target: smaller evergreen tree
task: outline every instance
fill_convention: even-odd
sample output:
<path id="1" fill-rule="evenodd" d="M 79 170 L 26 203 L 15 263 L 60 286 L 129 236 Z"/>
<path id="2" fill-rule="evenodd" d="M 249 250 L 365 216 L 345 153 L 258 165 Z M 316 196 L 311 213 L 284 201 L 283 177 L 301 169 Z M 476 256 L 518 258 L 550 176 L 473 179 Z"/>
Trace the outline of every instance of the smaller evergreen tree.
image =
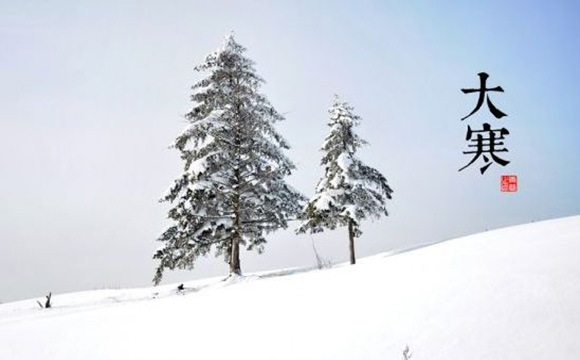
<path id="1" fill-rule="evenodd" d="M 368 143 L 354 133 L 354 127 L 359 125 L 361 118 L 353 113 L 354 108 L 336 96 L 330 112 L 331 116 L 329 123 L 330 131 L 321 149 L 324 153 L 321 163 L 325 168 L 324 175 L 317 185 L 315 195 L 309 200 L 300 216 L 303 221 L 297 232 L 302 234 L 307 232 L 314 233 L 321 232 L 325 229 L 333 229 L 344 226 L 348 227 L 350 258 L 351 265 L 356 263 L 355 255 L 354 239 L 362 234 L 360 223 L 363 219 L 372 218 L 378 219 L 381 215 L 388 216 L 385 200 L 390 199 L 393 191 L 387 183 L 386 179 L 379 171 L 364 164 L 356 156 L 357 149 Z"/>

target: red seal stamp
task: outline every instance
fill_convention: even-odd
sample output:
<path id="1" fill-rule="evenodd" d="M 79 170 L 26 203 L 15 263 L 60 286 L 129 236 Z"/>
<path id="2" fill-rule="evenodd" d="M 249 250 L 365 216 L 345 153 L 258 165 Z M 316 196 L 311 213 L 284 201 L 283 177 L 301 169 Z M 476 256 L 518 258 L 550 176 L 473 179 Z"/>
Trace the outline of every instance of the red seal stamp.
<path id="1" fill-rule="evenodd" d="M 501 175 L 501 177 L 500 188 L 502 192 L 517 192 L 518 188 L 518 180 L 517 175 Z"/>

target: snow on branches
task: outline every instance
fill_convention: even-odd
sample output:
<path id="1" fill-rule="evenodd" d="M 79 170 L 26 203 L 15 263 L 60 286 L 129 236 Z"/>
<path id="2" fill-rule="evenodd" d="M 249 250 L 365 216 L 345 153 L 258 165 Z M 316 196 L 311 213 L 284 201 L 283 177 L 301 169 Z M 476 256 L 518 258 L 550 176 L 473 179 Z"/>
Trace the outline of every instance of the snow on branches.
<path id="1" fill-rule="evenodd" d="M 231 273 L 240 274 L 239 247 L 243 245 L 261 252 L 266 241 L 265 234 L 287 226 L 288 219 L 295 216 L 300 210 L 303 196 L 286 183 L 285 179 L 296 168 L 284 152 L 290 147 L 285 140 L 276 130 L 274 124 L 285 119 L 258 90 L 264 82 L 256 73 L 253 61 L 244 56 L 245 48 L 236 42 L 233 35 L 228 35 L 219 50 L 207 56 L 204 63 L 194 69 L 208 75 L 192 87 L 193 109 L 185 115 L 189 123 L 175 141 L 173 146 L 178 149 L 184 162 L 184 171 L 162 199 L 173 204 L 168 214 L 174 223 L 157 239 L 164 244 L 153 256 L 160 261 L 154 280 L 158 284 L 165 269 L 191 269 L 197 257 L 206 255 L 213 249 L 229 263 Z"/>
<path id="2" fill-rule="evenodd" d="M 358 149 L 367 143 L 354 132 L 354 128 L 360 123 L 361 118 L 353 113 L 354 108 L 336 96 L 333 105 L 329 112 L 331 114 L 329 123 L 330 131 L 322 146 L 323 156 L 320 164 L 324 167 L 324 175 L 317 185 L 315 195 L 309 200 L 300 217 L 304 221 L 296 232 L 301 233 L 309 232 L 314 233 L 321 232 L 325 229 L 334 229 L 340 226 L 348 226 L 349 234 L 351 263 L 355 264 L 354 245 L 354 238 L 361 236 L 360 224 L 361 220 L 383 216 L 388 216 L 385 200 L 390 199 L 393 191 L 387 183 L 386 179 L 379 171 L 364 164 L 356 155 Z"/>

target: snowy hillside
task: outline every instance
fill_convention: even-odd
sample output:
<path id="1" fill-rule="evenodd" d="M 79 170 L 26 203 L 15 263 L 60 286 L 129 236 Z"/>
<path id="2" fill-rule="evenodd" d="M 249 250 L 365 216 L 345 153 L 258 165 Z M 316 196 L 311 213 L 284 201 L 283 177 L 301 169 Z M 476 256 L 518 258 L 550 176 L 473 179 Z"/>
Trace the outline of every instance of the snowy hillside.
<path id="1" fill-rule="evenodd" d="M 495 230 L 393 255 L 383 254 L 365 259 L 355 266 L 338 266 L 332 269 L 251 275 L 233 280 L 210 279 L 188 283 L 183 294 L 176 294 L 176 285 L 144 289 L 95 291 L 53 296 L 53 309 L 40 310 L 34 299 L 0 305 L 0 359 L 14 360 L 169 359 L 329 359 L 399 360 L 407 343 L 415 360 L 481 360 L 580 359 L 580 216 Z"/>

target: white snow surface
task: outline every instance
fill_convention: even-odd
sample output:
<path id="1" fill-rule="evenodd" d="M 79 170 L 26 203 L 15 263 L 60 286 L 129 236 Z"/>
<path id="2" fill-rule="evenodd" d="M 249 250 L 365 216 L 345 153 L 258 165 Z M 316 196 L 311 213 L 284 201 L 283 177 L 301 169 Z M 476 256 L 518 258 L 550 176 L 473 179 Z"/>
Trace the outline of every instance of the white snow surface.
<path id="1" fill-rule="evenodd" d="M 183 294 L 176 293 L 177 284 L 141 289 L 100 290 L 66 294 L 53 294 L 53 309 L 40 309 L 33 299 L 0 305 L 0 359 L 10 360 L 175 359 L 236 359 L 399 360 L 406 345 L 410 346 L 413 360 L 487 360 L 580 359 L 580 216 L 576 216 L 496 230 L 443 242 L 407 251 L 386 253 L 363 259 L 355 266 L 339 265 L 327 270 L 295 269 L 230 278 L 224 281 L 216 278 L 186 283 Z"/>

